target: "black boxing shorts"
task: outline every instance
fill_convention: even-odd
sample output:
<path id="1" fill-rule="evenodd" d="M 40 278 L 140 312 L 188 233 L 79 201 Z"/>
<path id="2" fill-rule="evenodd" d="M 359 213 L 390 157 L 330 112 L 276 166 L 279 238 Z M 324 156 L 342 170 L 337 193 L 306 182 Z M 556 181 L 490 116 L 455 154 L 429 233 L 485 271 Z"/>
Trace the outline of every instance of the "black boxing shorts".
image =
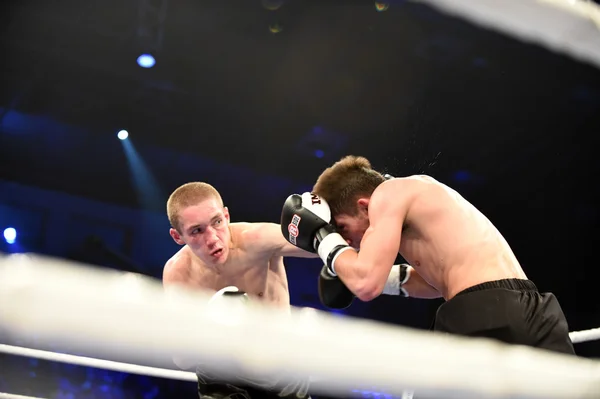
<path id="1" fill-rule="evenodd" d="M 540 293 L 534 283 L 528 280 L 514 279 L 504 279 L 480 284 L 463 290 L 438 308 L 433 328 L 436 331 L 467 336 L 493 338 L 506 343 L 524 345 L 569 354 L 575 354 L 574 348 L 569 336 L 568 323 L 556 297 L 551 293 Z"/>
<path id="2" fill-rule="evenodd" d="M 210 376 L 199 366 L 196 371 L 198 379 L 198 393 L 200 399 L 310 399 L 308 392 L 309 380 L 289 384 L 284 388 L 275 387 L 274 384 L 278 377 L 274 376 L 269 376 L 269 378 L 262 381 L 259 379 L 254 380 L 246 379 L 236 380 L 235 384 L 229 383 Z"/>

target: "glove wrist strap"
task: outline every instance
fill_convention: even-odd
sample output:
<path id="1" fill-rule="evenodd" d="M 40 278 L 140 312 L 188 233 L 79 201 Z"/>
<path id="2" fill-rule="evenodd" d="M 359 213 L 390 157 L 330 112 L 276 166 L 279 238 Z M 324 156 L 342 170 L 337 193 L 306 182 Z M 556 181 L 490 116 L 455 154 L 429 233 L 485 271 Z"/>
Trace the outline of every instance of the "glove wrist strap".
<path id="1" fill-rule="evenodd" d="M 394 265 L 391 270 L 385 285 L 383 292 L 383 294 L 389 295 L 393 295 L 407 297 L 409 296 L 408 293 L 402 286 L 404 284 L 410 279 L 412 268 L 410 265 L 403 264 L 399 265 Z"/>
<path id="2" fill-rule="evenodd" d="M 330 273 L 334 276 L 336 275 L 334 265 L 335 260 L 339 254 L 346 250 L 351 248 L 339 233 L 331 233 L 327 234 L 327 231 L 322 231 L 325 229 L 320 229 L 316 236 L 324 235 L 322 239 L 318 240 L 317 252 L 322 261 L 327 265 Z"/>
<path id="3" fill-rule="evenodd" d="M 335 270 L 335 262 L 339 255 L 345 251 L 348 250 L 352 249 L 351 247 L 347 245 L 343 246 L 339 245 L 330 253 L 327 259 L 327 263 L 328 269 L 334 276 L 338 276 Z"/>

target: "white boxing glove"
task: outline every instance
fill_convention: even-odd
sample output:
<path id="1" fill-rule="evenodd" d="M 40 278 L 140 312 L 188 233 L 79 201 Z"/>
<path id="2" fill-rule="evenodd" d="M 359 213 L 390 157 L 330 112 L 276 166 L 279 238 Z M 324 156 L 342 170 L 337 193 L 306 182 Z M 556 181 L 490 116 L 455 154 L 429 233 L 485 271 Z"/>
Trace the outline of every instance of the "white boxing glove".
<path id="1" fill-rule="evenodd" d="M 248 295 L 244 292 L 239 290 L 236 286 L 228 286 L 221 289 L 214 294 L 209 301 L 209 303 L 217 303 L 224 299 L 226 300 L 231 299 L 236 299 L 244 303 L 248 301 L 249 299 Z"/>
<path id="2" fill-rule="evenodd" d="M 391 270 L 385 285 L 383 292 L 383 294 L 390 295 L 397 295 L 405 297 L 409 296 L 408 292 L 402 287 L 410 278 L 413 267 L 407 264 L 401 264 L 399 265 L 394 265 Z"/>

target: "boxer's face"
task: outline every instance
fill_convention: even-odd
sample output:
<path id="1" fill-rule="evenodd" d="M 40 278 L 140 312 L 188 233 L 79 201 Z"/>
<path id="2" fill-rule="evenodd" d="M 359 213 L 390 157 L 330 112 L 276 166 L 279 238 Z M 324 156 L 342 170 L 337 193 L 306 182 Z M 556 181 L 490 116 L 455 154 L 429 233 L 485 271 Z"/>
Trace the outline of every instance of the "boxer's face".
<path id="1" fill-rule="evenodd" d="M 216 199 L 211 198 L 203 201 L 195 205 L 187 207 L 181 210 L 179 214 L 179 220 L 180 230 L 171 229 L 170 234 L 177 243 L 181 245 L 187 245 L 193 252 L 197 256 L 205 263 L 211 265 L 216 265 L 225 263 L 228 257 L 231 238 L 229 226 L 230 219 L 227 207 L 222 207 Z"/>
<path id="2" fill-rule="evenodd" d="M 338 231 L 347 242 L 351 246 L 356 249 L 360 249 L 360 244 L 365 233 L 369 226 L 369 220 L 367 211 L 368 199 L 364 200 L 360 199 L 358 203 L 356 214 L 351 215 L 343 214 L 335 215 L 334 220 Z"/>

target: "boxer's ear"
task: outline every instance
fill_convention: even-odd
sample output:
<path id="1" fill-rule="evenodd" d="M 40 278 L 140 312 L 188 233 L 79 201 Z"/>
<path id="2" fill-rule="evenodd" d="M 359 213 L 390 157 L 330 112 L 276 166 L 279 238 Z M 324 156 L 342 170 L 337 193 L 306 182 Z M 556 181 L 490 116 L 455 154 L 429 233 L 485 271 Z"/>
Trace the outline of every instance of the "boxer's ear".
<path id="1" fill-rule="evenodd" d="M 360 212 L 360 210 L 368 211 L 368 206 L 370 201 L 369 198 L 360 198 L 359 200 L 358 198 L 357 204 Z"/>
<path id="2" fill-rule="evenodd" d="M 185 243 L 182 239 L 181 236 L 177 230 L 173 228 L 170 228 L 169 233 L 175 242 L 179 245 L 185 245 Z"/>
<path id="3" fill-rule="evenodd" d="M 223 206 L 223 212 L 225 217 L 228 222 L 230 222 L 230 214 L 228 209 L 229 208 L 225 206 L 224 208 Z"/>

